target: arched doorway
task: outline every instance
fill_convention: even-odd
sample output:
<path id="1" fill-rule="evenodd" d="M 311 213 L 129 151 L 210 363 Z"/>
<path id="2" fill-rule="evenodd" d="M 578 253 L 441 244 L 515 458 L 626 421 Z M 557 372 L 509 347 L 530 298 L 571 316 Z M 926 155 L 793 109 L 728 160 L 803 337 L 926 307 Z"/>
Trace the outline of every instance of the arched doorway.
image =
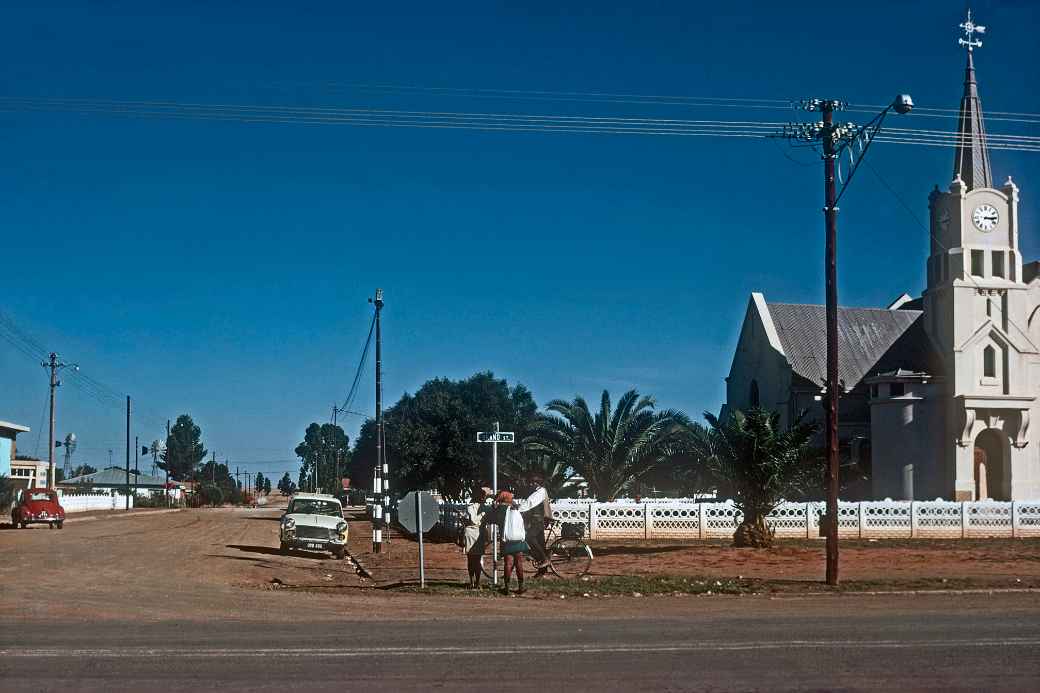
<path id="1" fill-rule="evenodd" d="M 975 442 L 974 459 L 975 499 L 980 500 L 988 498 L 994 500 L 1010 500 L 1010 482 L 1005 441 L 1006 437 L 1002 431 L 994 429 L 986 429 L 978 435 Z"/>

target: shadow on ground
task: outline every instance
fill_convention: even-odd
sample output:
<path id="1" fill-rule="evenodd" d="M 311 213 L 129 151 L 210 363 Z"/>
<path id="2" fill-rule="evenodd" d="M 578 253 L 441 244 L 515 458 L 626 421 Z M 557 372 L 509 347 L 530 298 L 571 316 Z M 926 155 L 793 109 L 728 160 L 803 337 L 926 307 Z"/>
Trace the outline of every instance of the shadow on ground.
<path id="1" fill-rule="evenodd" d="M 279 548 L 265 546 L 243 545 L 226 545 L 226 548 L 233 549 L 245 552 L 263 555 L 290 556 L 315 560 L 328 560 L 328 556 L 323 554 L 298 551 L 294 550 L 287 554 L 283 554 Z"/>

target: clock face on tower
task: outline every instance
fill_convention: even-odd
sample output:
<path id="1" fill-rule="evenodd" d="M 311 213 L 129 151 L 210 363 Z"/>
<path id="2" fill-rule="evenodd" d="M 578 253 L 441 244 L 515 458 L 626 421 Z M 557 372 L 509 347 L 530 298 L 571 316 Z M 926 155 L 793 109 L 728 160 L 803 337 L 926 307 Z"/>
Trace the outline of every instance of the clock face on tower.
<path id="1" fill-rule="evenodd" d="M 976 208 L 972 215 L 972 219 L 975 226 L 981 231 L 986 232 L 990 232 L 996 227 L 999 217 L 997 210 L 992 205 L 984 204 Z"/>

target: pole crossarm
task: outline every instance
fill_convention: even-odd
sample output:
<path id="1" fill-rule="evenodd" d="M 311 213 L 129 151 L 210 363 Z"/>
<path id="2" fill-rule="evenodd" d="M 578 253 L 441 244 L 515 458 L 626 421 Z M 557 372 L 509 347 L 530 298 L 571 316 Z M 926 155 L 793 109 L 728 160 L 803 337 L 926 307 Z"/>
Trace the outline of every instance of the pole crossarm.
<path id="1" fill-rule="evenodd" d="M 785 124 L 782 129 L 771 136 L 791 141 L 814 144 L 819 143 L 824 145 L 823 157 L 837 159 L 846 153 L 848 157 L 848 174 L 843 176 L 839 159 L 836 174 L 840 185 L 834 203 L 840 200 L 863 160 L 869 147 L 881 130 L 886 116 L 899 101 L 897 101 L 885 108 L 866 124 L 861 126 L 853 122 L 793 122 Z M 818 111 L 830 113 L 847 109 L 847 103 L 841 100 L 812 98 L 799 100 L 798 107 L 806 111 L 813 112 Z"/>

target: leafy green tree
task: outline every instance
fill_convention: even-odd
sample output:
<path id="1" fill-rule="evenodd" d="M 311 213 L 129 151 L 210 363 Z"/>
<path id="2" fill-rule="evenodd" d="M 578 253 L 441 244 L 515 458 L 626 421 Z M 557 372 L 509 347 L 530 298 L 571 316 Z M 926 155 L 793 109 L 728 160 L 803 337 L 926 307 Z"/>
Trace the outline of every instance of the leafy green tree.
<path id="1" fill-rule="evenodd" d="M 450 499 L 461 499 L 475 482 L 489 483 L 491 475 L 490 446 L 476 442 L 476 432 L 491 430 L 495 421 L 500 423 L 502 430 L 515 431 L 520 441 L 528 436 L 536 419 L 537 406 L 529 390 L 522 385 L 510 387 L 504 379 L 497 379 L 491 372 L 483 372 L 459 381 L 442 378 L 428 381 L 413 395 L 406 394 L 395 404 L 384 412 L 386 453 L 391 475 L 391 492 L 419 488 L 435 488 Z M 367 421 L 360 431 L 349 472 L 354 487 L 371 488 L 376 455 L 376 429 L 374 421 Z M 500 445 L 499 450 L 501 466 L 510 460 L 521 461 L 528 451 L 524 445 Z"/>
<path id="2" fill-rule="evenodd" d="M 286 472 L 278 483 L 277 488 L 283 496 L 290 496 L 295 492 L 297 487 L 295 483 L 292 481 L 288 472 Z"/>
<path id="3" fill-rule="evenodd" d="M 209 460 L 197 471 L 197 478 L 205 484 L 212 484 L 221 490 L 223 501 L 235 504 L 242 502 L 242 492 L 238 482 L 231 473 L 227 464 Z"/>
<path id="4" fill-rule="evenodd" d="M 312 423 L 307 427 L 303 441 L 296 447 L 295 452 L 301 459 L 299 482 L 299 488 L 314 491 L 314 473 L 317 468 L 317 484 L 328 491 L 335 492 L 341 486 L 336 472 L 343 476 L 349 462 L 349 438 L 340 426 L 329 423 L 322 424 Z"/>
<path id="5" fill-rule="evenodd" d="M 96 473 L 97 469 L 92 466 L 88 464 L 83 464 L 78 466 L 74 469 L 72 473 L 72 477 L 76 477 Z"/>
<path id="6" fill-rule="evenodd" d="M 266 480 L 263 474 L 258 472 L 254 481 L 254 488 L 257 493 L 263 493 L 265 485 Z M 269 487 L 269 480 L 268 482 L 267 482 Z"/>
<path id="7" fill-rule="evenodd" d="M 14 486 L 10 478 L 4 475 L 0 475 L 0 518 L 7 516 L 14 501 L 15 491 Z"/>
<path id="8" fill-rule="evenodd" d="M 225 496 L 222 490 L 218 485 L 211 483 L 204 483 L 200 488 L 200 496 L 202 503 L 213 506 L 220 506 L 224 501 Z"/>
<path id="9" fill-rule="evenodd" d="M 552 400 L 546 408 L 555 415 L 541 418 L 536 436 L 540 439 L 540 448 L 557 460 L 568 463 L 588 483 L 589 491 L 600 501 L 612 500 L 634 481 L 639 480 L 656 466 L 671 460 L 681 449 L 682 441 L 687 434 L 689 421 L 685 414 L 676 410 L 654 411 L 655 401 L 651 396 L 641 396 L 634 389 L 624 393 L 613 410 L 609 393 L 604 389 L 599 410 L 594 415 L 582 397 L 577 397 L 572 401 Z"/>
<path id="10" fill-rule="evenodd" d="M 577 495 L 578 487 L 573 481 L 577 474 L 569 462 L 560 457 L 552 455 L 542 450 L 528 448 L 523 455 L 508 456 L 500 466 L 499 473 L 499 486 L 519 489 L 524 487 L 535 474 L 543 479 L 543 485 L 551 499 L 573 497 Z M 519 444 L 530 446 L 540 444 L 529 439 Z"/>
<path id="11" fill-rule="evenodd" d="M 270 478 L 265 477 L 264 482 L 263 491 L 265 495 L 269 495 L 272 490 L 272 484 Z"/>
<path id="12" fill-rule="evenodd" d="M 196 425 L 188 414 L 183 414 L 178 417 L 167 438 L 165 451 L 161 453 L 159 467 L 169 472 L 171 479 L 179 481 L 189 480 L 208 453 L 201 441 L 201 428 Z"/>
<path id="13" fill-rule="evenodd" d="M 692 458 L 710 472 L 718 482 L 730 491 L 736 507 L 743 512 L 743 520 L 734 533 L 734 546 L 769 547 L 774 536 L 764 520 L 783 499 L 819 487 L 822 479 L 822 466 L 818 457 L 812 454 L 810 444 L 818 428 L 817 424 L 804 421 L 801 417 L 788 429 L 782 430 L 779 424 L 779 414 L 757 408 L 744 412 L 736 411 L 723 421 L 709 413 L 704 413 L 710 427 L 692 426 L 688 450 Z"/>

